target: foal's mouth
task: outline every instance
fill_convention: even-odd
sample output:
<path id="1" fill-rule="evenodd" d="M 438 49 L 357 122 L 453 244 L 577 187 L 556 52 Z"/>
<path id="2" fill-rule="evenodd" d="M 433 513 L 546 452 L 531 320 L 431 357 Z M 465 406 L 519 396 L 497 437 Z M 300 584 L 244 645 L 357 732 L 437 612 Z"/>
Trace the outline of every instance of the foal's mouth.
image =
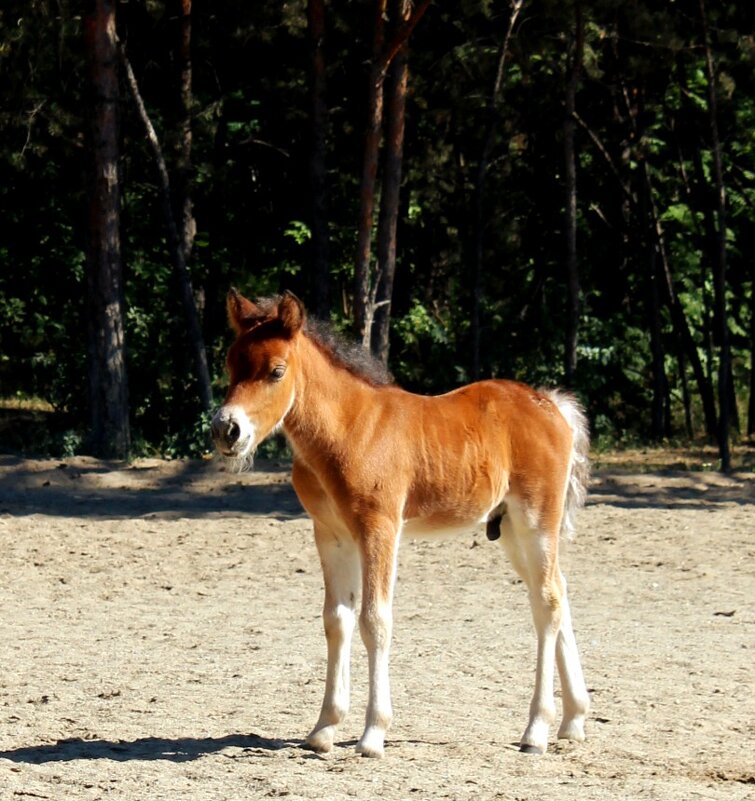
<path id="1" fill-rule="evenodd" d="M 249 471 L 253 468 L 256 449 L 250 440 L 247 447 L 240 449 L 230 448 L 218 448 L 218 451 L 222 458 L 225 464 L 225 469 L 230 473 L 241 473 Z"/>
<path id="2" fill-rule="evenodd" d="M 237 442 L 230 446 L 220 444 L 216 442 L 216 447 L 222 456 L 229 459 L 243 459 L 254 453 L 254 444 L 251 436 L 246 438 L 243 442 Z"/>

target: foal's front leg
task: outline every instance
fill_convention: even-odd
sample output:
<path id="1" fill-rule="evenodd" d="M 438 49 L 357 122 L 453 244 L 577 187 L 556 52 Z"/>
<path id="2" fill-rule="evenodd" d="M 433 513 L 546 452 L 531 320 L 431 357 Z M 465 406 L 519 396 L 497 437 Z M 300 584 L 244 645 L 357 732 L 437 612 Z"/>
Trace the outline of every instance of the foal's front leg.
<path id="1" fill-rule="evenodd" d="M 355 611 L 361 589 L 361 572 L 359 548 L 350 536 L 337 537 L 320 525 L 315 524 L 315 536 L 324 576 L 325 592 L 323 619 L 327 643 L 327 668 L 325 692 L 319 719 L 307 739 L 307 744 L 316 751 L 326 752 L 332 749 L 337 727 L 343 720 L 349 709 L 350 695 L 350 656 L 352 636 L 355 625 Z"/>
<path id="2" fill-rule="evenodd" d="M 372 526 L 363 535 L 360 543 L 363 572 L 363 596 L 360 620 L 360 631 L 367 651 L 369 671 L 369 691 L 364 732 L 356 747 L 357 752 L 366 757 L 382 757 L 384 753 L 384 742 L 386 733 L 392 721 L 392 711 L 389 676 L 389 653 L 393 626 L 392 606 L 399 536 L 399 526 L 386 524 L 382 526 Z"/>

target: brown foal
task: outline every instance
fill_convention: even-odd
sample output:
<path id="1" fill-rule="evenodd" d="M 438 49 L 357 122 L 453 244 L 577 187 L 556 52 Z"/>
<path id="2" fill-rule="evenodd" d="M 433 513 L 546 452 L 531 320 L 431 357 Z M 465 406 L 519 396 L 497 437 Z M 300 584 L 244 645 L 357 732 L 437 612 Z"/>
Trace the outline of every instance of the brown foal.
<path id="1" fill-rule="evenodd" d="M 232 290 L 228 299 L 229 319 L 237 335 L 227 357 L 230 385 L 225 402 L 214 417 L 212 429 L 218 451 L 242 465 L 250 462 L 257 444 L 282 426 L 294 453 L 292 484 L 312 520 L 326 588 L 323 615 L 328 655 L 324 699 L 319 717 L 306 742 L 323 753 L 332 749 L 336 732 L 349 707 L 351 638 L 357 621 L 369 658 L 369 692 L 365 728 L 356 751 L 379 758 L 392 717 L 388 666 L 392 627 L 392 603 L 399 536 L 436 531 L 466 531 L 485 524 L 489 539 L 500 539 L 515 569 L 527 586 L 537 637 L 536 684 L 520 749 L 539 754 L 547 749 L 549 728 L 555 719 L 554 674 L 557 666 L 562 687 L 563 717 L 557 736 L 582 741 L 589 702 L 572 626 L 565 581 L 558 564 L 558 535 L 572 533 L 574 513 L 583 502 L 588 471 L 588 436 L 585 416 L 572 396 L 556 391 L 538 391 L 513 381 L 485 380 L 437 397 L 418 396 L 398 388 L 372 366 L 357 363 L 355 347 L 346 352 L 308 318 L 302 305 L 292 294 L 251 302 Z"/>

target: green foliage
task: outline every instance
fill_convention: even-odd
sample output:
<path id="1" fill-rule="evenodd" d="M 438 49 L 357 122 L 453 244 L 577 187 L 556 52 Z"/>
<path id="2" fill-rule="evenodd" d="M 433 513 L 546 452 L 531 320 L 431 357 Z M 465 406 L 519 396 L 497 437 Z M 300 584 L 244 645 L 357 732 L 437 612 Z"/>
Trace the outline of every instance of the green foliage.
<path id="1" fill-rule="evenodd" d="M 212 442 L 210 432 L 212 413 L 200 413 L 200 415 L 193 425 L 187 426 L 184 430 L 169 434 L 159 441 L 155 451 L 166 458 L 177 458 L 186 456 L 195 458 L 199 458 L 212 452 Z M 142 442 L 141 446 L 148 453 L 150 449 L 146 443 Z"/>
<path id="2" fill-rule="evenodd" d="M 576 103 L 583 124 L 577 128 L 580 279 L 583 292 L 576 388 L 587 404 L 599 444 L 647 437 L 653 392 L 650 336 L 648 203 L 643 176 L 649 174 L 675 286 L 705 369 L 713 375 L 717 366 L 713 330 L 712 162 L 706 81 L 696 2 L 658 3 L 585 2 L 585 56 Z M 59 419 L 36 444 L 13 439 L 12 426 L 1 428 L 1 445 L 68 454 L 82 447 L 87 424 L 86 277 L 88 152 L 86 74 L 79 9 L 70 3 L 8 1 L 0 14 L 0 397 L 39 396 L 53 406 Z M 232 1 L 220 13 L 205 2 L 193 4 L 192 192 L 197 231 L 190 263 L 218 403 L 225 389 L 224 353 L 229 341 L 223 298 L 231 285 L 252 296 L 290 288 L 308 302 L 311 293 L 312 233 L 308 56 L 305 4 Z M 397 275 L 392 308 L 390 368 L 401 383 L 420 392 L 442 392 L 470 379 L 476 175 L 483 148 L 500 42 L 508 22 L 509 4 L 470 0 L 457 4 L 433 4 L 412 36 Z M 563 100 L 574 4 L 527 0 L 525 19 L 514 32 L 497 110 L 484 197 L 482 373 L 547 385 L 561 381 L 566 316 L 564 283 Z M 122 239 L 131 413 L 136 452 L 200 456 L 207 448 L 207 419 L 201 417 L 183 318 L 171 268 L 153 159 L 129 97 L 121 98 Z M 734 383 L 741 407 L 747 398 L 751 353 L 755 184 L 755 48 L 749 4 L 710 4 L 728 207 L 727 249 Z M 328 194 L 333 321 L 349 329 L 371 27 L 364 3 L 327 6 Z M 164 3 L 120 3 L 118 24 L 174 177 L 177 137 L 170 17 Z M 664 305 L 659 330 L 676 432 L 683 428 L 683 380 L 691 387 L 693 423 L 701 432 L 701 415 L 690 367 L 679 362 L 676 335 Z"/>

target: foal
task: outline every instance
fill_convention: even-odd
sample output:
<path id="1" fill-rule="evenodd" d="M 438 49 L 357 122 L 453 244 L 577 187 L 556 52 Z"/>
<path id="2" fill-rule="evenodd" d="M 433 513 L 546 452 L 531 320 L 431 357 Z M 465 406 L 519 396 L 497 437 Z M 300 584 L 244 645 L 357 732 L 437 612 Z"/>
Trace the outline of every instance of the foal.
<path id="1" fill-rule="evenodd" d="M 417 396 L 390 384 L 388 378 L 355 364 L 353 356 L 334 346 L 306 317 L 302 304 L 291 293 L 253 303 L 231 290 L 228 299 L 229 320 L 237 336 L 227 355 L 230 389 L 211 426 L 218 451 L 244 464 L 264 438 L 282 426 L 294 452 L 292 479 L 297 495 L 314 522 L 314 533 L 324 575 L 325 595 L 323 614 L 328 656 L 324 698 L 319 718 L 306 741 L 315 751 L 328 752 L 349 706 L 350 648 L 360 596 L 359 627 L 369 658 L 369 691 L 365 729 L 356 750 L 365 756 L 381 757 L 392 716 L 388 669 L 397 553 L 400 535 L 434 531 L 465 531 L 486 523 L 489 539 L 500 539 L 514 567 L 527 586 L 537 635 L 536 677 L 528 724 L 521 739 L 521 751 L 544 754 L 555 715 L 554 671 L 557 664 L 563 695 L 563 718 L 557 736 L 581 742 L 589 702 L 572 627 L 565 580 L 558 567 L 558 534 L 573 531 L 573 514 L 583 502 L 588 471 L 586 419 L 576 401 L 565 393 L 537 391 L 511 381 L 485 380 L 437 397 Z"/>

